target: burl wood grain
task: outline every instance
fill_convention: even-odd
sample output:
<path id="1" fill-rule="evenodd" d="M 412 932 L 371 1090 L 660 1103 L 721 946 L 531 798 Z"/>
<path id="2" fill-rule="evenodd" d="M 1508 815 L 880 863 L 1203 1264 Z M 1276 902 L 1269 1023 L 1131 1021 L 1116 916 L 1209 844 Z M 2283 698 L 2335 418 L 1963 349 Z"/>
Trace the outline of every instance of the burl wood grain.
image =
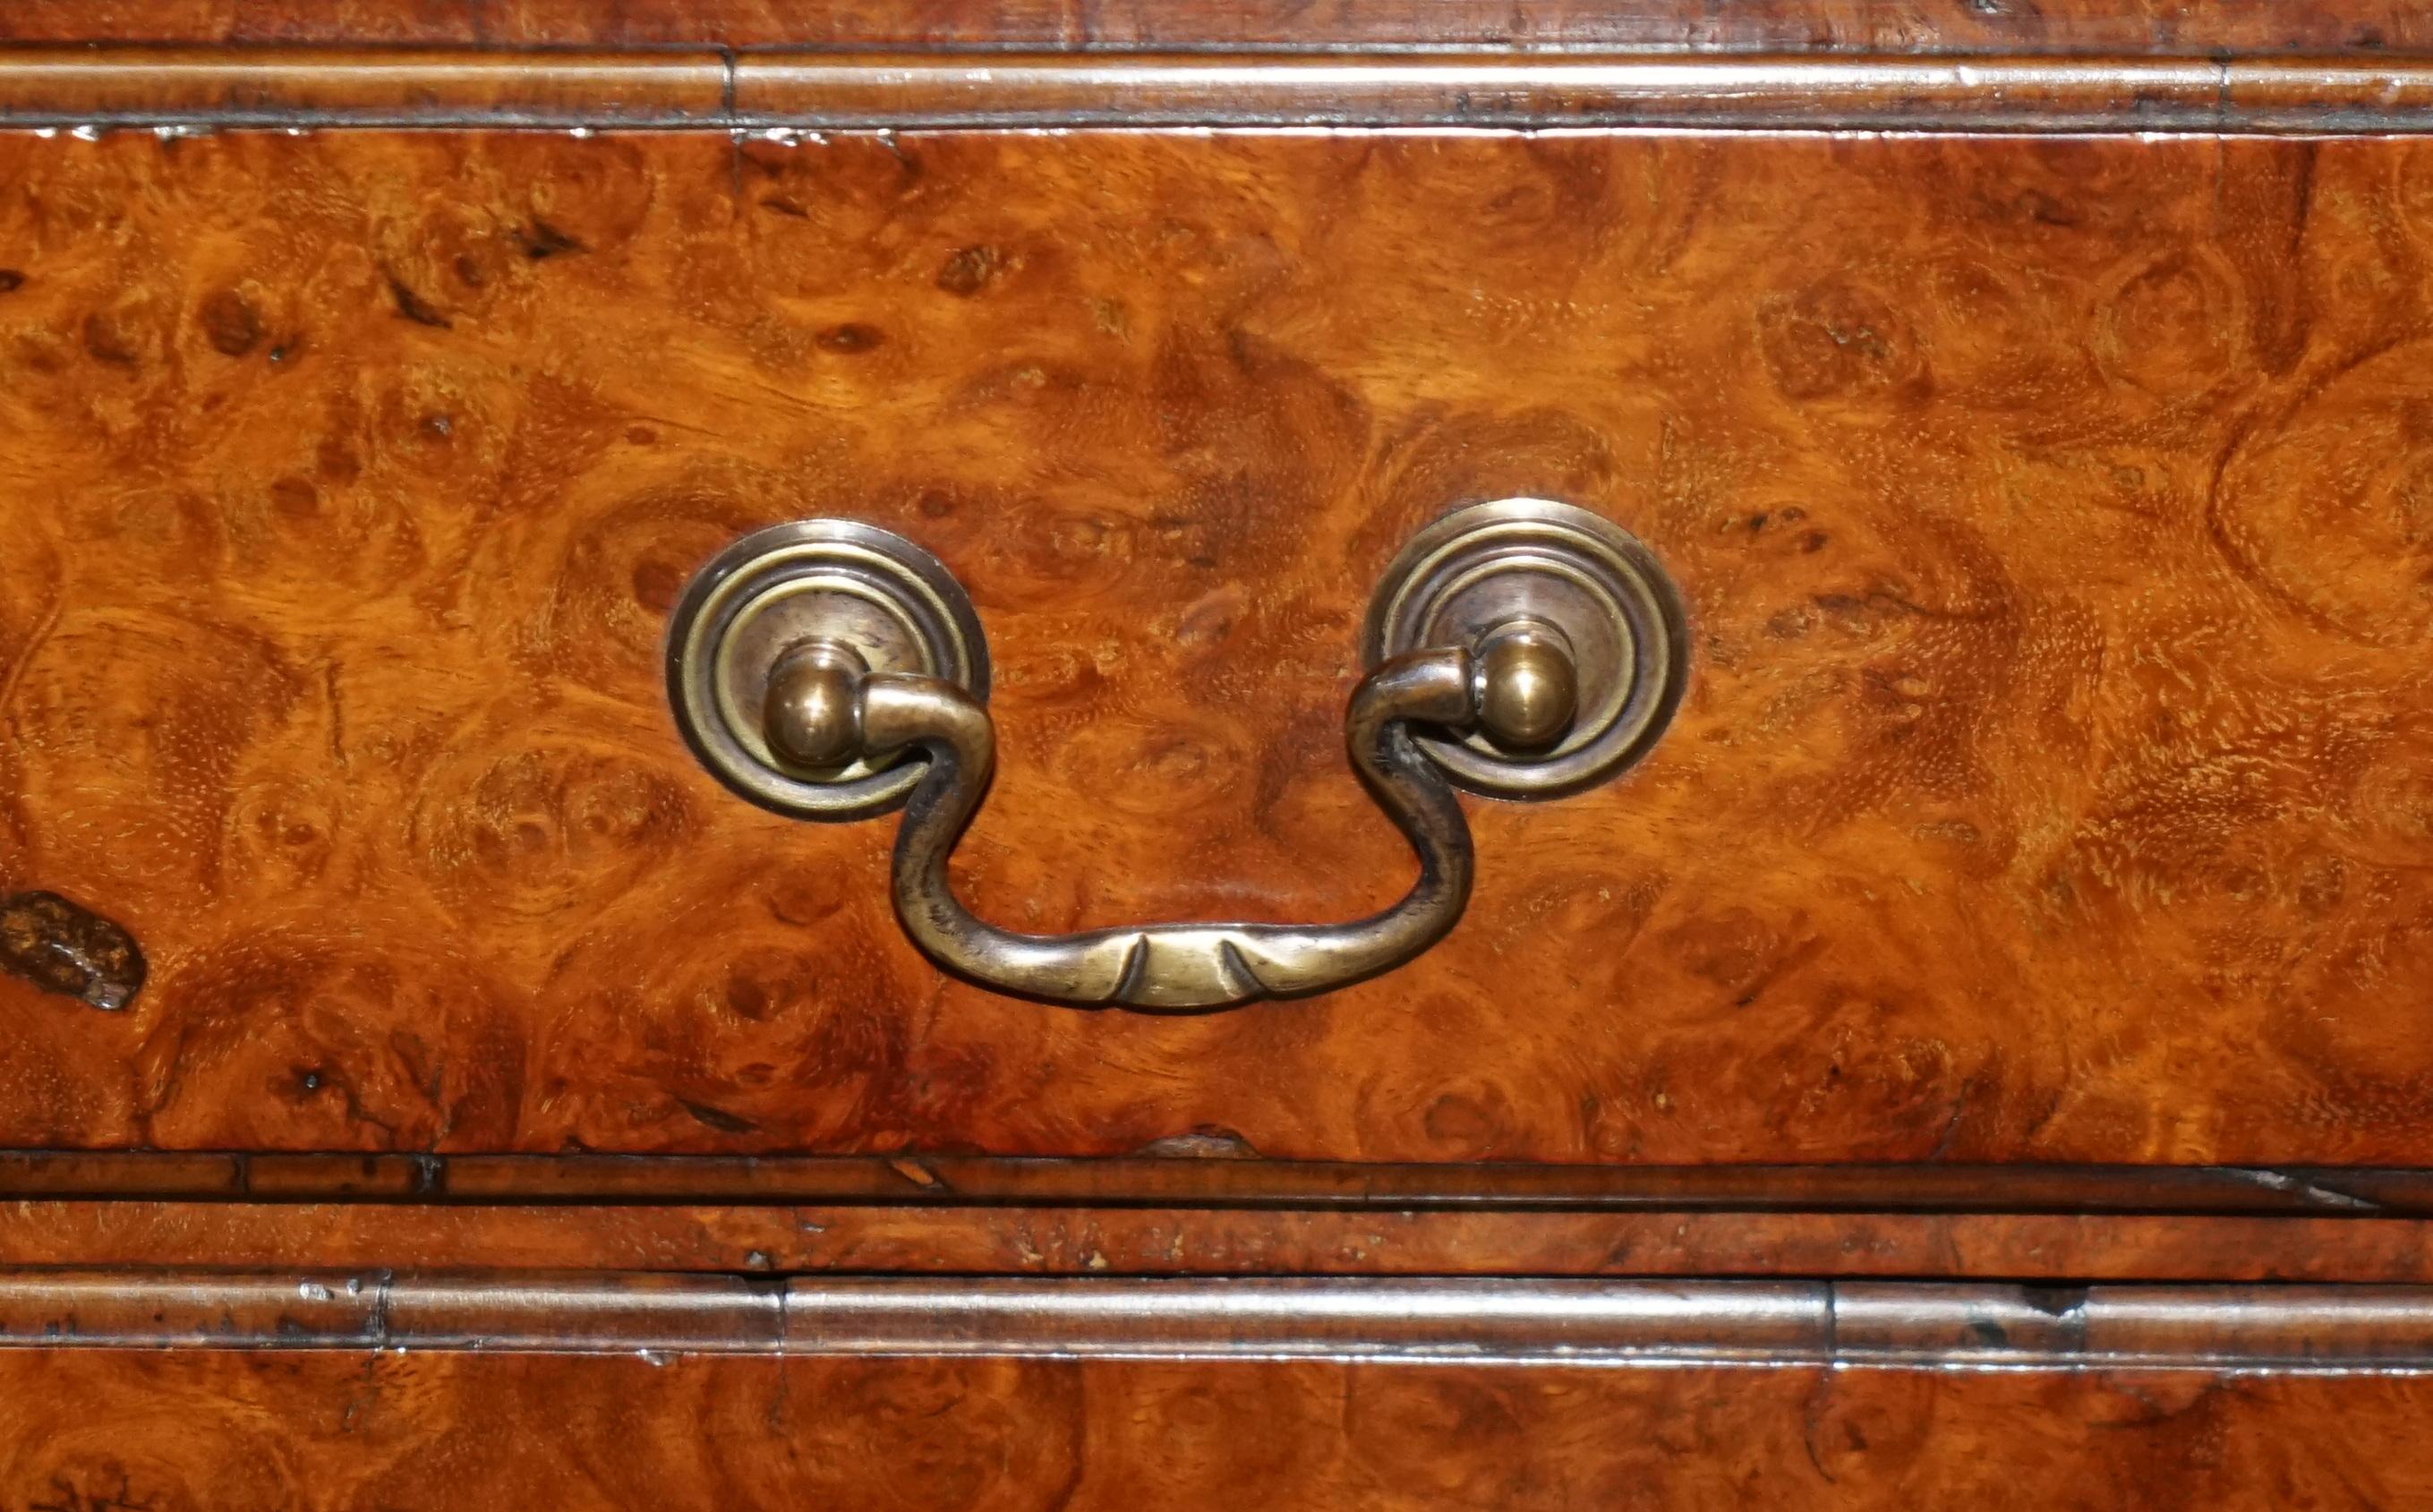
<path id="1" fill-rule="evenodd" d="M 1268 1156 L 1434 1160 L 2433 1162 L 2433 151 L 2404 144 L 1272 137 L 594 138 L 375 134 L 0 142 L 0 892 L 46 889 L 127 926 L 152 976 L 119 1015 L 0 980 L 0 1142 L 18 1146 L 1108 1153 L 1221 1130 Z M 1670 737 L 1623 783 L 1548 806 L 1472 805 L 1482 875 L 1466 922 L 1414 967 L 1333 997 L 1181 1022 L 1045 1010 L 944 979 L 905 943 L 884 900 L 888 824 L 817 828 L 753 811 L 691 765 L 665 713 L 656 654 L 666 609 L 694 566 L 756 525 L 833 512 L 897 528 L 938 552 L 973 591 L 996 659 L 1001 775 L 961 859 L 963 890 L 988 916 L 1035 930 L 1198 916 L 1341 918 L 1393 896 L 1409 862 L 1342 766 L 1338 724 L 1368 589 L 1409 534 L 1455 503 L 1523 492 L 1586 503 L 1644 535 L 1682 585 L 1696 635 L 1692 689 Z"/>
<path id="2" fill-rule="evenodd" d="M 2433 1391 L 2424 1378 L 1697 1369 L 1610 1370 L 1372 1366 L 889 1361 L 14 1351 L 0 1354 L 0 1499 L 33 1508 L 380 1507 L 894 1508 L 1397 1508 L 2130 1506 L 2390 1508 L 2433 1497 L 2422 1421 Z"/>

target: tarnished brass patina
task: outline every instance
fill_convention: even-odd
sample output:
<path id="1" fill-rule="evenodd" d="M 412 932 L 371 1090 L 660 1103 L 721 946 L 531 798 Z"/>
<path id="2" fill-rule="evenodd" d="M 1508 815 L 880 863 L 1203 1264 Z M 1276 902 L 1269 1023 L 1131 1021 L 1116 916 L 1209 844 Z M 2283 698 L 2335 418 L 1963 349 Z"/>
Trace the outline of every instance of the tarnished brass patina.
<path id="1" fill-rule="evenodd" d="M 789 648 L 772 668 L 762 706 L 762 723 L 768 748 L 777 756 L 799 767 L 817 771 L 842 768 L 863 754 L 857 693 L 860 680 L 870 672 L 867 661 L 846 642 L 816 637 Z"/>
<path id="2" fill-rule="evenodd" d="M 923 773 L 893 753 L 869 757 L 849 726 L 857 680 L 866 673 L 911 674 L 941 679 L 985 699 L 990 674 L 984 637 L 966 593 L 931 553 L 893 532 L 845 519 L 814 518 L 773 526 L 736 541 L 697 572 L 675 607 L 667 645 L 667 675 L 679 727 L 703 764 L 738 793 L 764 807 L 799 817 L 843 821 L 876 816 L 901 804 Z"/>
<path id="3" fill-rule="evenodd" d="M 861 687 L 860 721 L 871 749 L 916 748 L 927 759 L 925 774 L 907 804 L 893 864 L 894 905 L 910 935 L 933 958 L 963 975 L 1011 992 L 1064 1003 L 1168 1011 L 1208 1009 L 1320 991 L 1387 970 L 1425 949 L 1456 923 L 1470 892 L 1473 862 L 1467 826 L 1450 786 L 1410 741 L 1410 722 L 1461 727 L 1473 719 L 1471 657 L 1459 648 L 1407 654 L 1373 671 L 1353 692 L 1347 720 L 1347 743 L 1353 764 L 1420 858 L 1420 877 L 1401 902 L 1372 917 L 1338 925 L 1174 924 L 1043 937 L 1003 929 L 974 917 L 952 892 L 946 860 L 980 801 L 994 760 L 994 726 L 977 699 L 935 679 L 874 674 Z"/>
<path id="4" fill-rule="evenodd" d="M 986 709 L 985 654 L 961 589 L 917 546 L 868 526 L 819 519 L 759 534 L 721 555 L 688 592 L 671 633 L 670 671 L 678 717 L 696 751 L 748 797 L 809 817 L 858 817 L 902 798 L 905 809 L 893 861 L 893 904 L 910 936 L 942 966 L 1003 991 L 1061 1003 L 1179 1012 L 1315 994 L 1390 969 L 1424 950 L 1457 923 L 1472 885 L 1473 849 L 1443 752 L 1464 752 L 1482 790 L 1528 794 L 1596 781 L 1644 750 L 1677 698 L 1682 638 L 1670 591 L 1638 542 L 1586 512 L 1533 500 L 1467 509 L 1432 527 L 1398 562 L 1370 620 L 1372 650 L 1419 628 L 1440 642 L 1391 645 L 1354 689 L 1346 715 L 1346 748 L 1355 771 L 1418 855 L 1421 875 L 1401 902 L 1371 917 L 1333 925 L 1168 924 L 1043 937 L 1008 930 L 975 917 L 953 893 L 946 862 L 983 797 L 995 762 L 995 730 Z"/>
<path id="5" fill-rule="evenodd" d="M 1420 744 L 1463 789 L 1498 798 L 1558 798 L 1607 781 L 1642 756 L 1671 720 L 1685 680 L 1688 643 L 1677 593 L 1644 545 L 1619 526 L 1585 509 L 1551 501 L 1516 498 L 1469 505 L 1427 525 L 1394 559 L 1371 601 L 1364 639 L 1364 656 L 1371 665 L 1408 650 L 1442 645 L 1476 647 L 1484 660 L 1502 657 L 1498 700 L 1511 703 L 1467 730 L 1423 732 Z M 1571 669 L 1568 719 L 1554 718 L 1556 693 L 1532 669 L 1543 656 L 1540 637 L 1558 644 Z"/>
<path id="6" fill-rule="evenodd" d="M 1480 728 L 1495 745 L 1513 752 L 1536 752 L 1553 745 L 1570 729 L 1577 711 L 1578 675 L 1567 639 L 1550 624 L 1523 617 L 1506 621 L 1482 637 L 1477 647 L 1474 696 Z"/>

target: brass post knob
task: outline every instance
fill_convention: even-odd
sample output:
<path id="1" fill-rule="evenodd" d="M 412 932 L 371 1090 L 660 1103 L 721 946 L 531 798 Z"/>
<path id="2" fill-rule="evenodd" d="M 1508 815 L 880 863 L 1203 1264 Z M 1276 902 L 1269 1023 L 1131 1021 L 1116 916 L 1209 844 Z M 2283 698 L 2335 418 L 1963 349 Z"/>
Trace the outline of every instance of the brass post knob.
<path id="1" fill-rule="evenodd" d="M 867 661 L 844 642 L 824 637 L 811 637 L 788 650 L 772 669 L 762 705 L 762 729 L 773 752 L 798 767 L 831 770 L 848 764 L 860 754 L 862 743 L 856 695 L 860 679 L 870 671 Z"/>
<path id="2" fill-rule="evenodd" d="M 1490 628 L 1480 639 L 1474 654 L 1476 668 L 1473 703 L 1479 726 L 1497 744 L 1515 752 L 1539 752 L 1556 743 L 1569 729 L 1576 713 L 1578 676 L 1570 647 L 1555 627 L 1531 618 L 1518 617 Z"/>

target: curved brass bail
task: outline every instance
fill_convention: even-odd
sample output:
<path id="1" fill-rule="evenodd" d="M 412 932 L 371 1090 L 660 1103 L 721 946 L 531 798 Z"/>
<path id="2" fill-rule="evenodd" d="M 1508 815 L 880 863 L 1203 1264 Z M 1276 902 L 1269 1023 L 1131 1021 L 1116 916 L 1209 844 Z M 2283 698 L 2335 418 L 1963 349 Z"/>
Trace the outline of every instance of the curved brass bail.
<path id="1" fill-rule="evenodd" d="M 917 746 L 928 768 L 906 804 L 893 863 L 893 904 L 910 936 L 941 965 L 999 990 L 1071 1005 L 1167 1011 L 1204 1010 L 1320 992 L 1380 973 L 1425 950 L 1458 922 L 1471 889 L 1474 862 L 1469 830 L 1451 785 L 1410 738 L 1410 721 L 1464 730 L 1475 721 L 1472 656 L 1458 648 L 1413 652 L 1381 664 L 1363 680 L 1350 701 L 1345 734 L 1353 767 L 1418 855 L 1421 875 L 1401 902 L 1371 917 L 1336 925 L 1164 924 L 1046 937 L 1008 930 L 977 918 L 953 893 L 947 859 L 979 805 L 994 761 L 995 730 L 985 708 L 964 689 L 940 678 L 876 673 L 860 680 L 857 707 L 865 755 Z"/>

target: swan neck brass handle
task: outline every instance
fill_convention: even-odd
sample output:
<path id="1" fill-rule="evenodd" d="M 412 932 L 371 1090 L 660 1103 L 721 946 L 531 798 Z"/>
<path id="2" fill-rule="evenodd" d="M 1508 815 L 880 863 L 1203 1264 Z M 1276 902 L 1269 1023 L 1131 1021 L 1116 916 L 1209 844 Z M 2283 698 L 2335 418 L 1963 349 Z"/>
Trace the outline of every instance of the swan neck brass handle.
<path id="1" fill-rule="evenodd" d="M 906 804 L 893 862 L 893 902 L 910 936 L 939 964 L 1005 992 L 1068 1004 L 1167 1011 L 1210 1009 L 1324 991 L 1386 970 L 1427 949 L 1458 921 L 1471 889 L 1474 859 L 1468 827 L 1450 782 L 1411 739 L 1412 722 L 1466 731 L 1490 707 L 1503 718 L 1544 718 L 1543 705 L 1565 698 L 1571 671 L 1560 651 L 1541 639 L 1491 660 L 1501 673 L 1482 675 L 1490 660 L 1455 647 L 1404 654 L 1375 668 L 1352 694 L 1345 725 L 1353 766 L 1418 855 L 1421 875 L 1402 901 L 1374 916 L 1336 925 L 1163 924 L 1046 937 L 1010 930 L 978 919 L 955 896 L 947 859 L 980 804 L 994 764 L 994 723 L 979 702 L 954 683 L 932 676 L 856 672 L 850 648 L 813 641 L 789 656 L 802 671 L 794 696 L 770 698 L 770 742 L 782 748 L 827 753 L 833 761 L 914 749 L 927 767 Z"/>
<path id="2" fill-rule="evenodd" d="M 1678 698 L 1684 639 L 1669 585 L 1636 539 L 1588 512 L 1538 500 L 1508 500 L 1461 510 L 1423 531 L 1397 560 L 1370 609 L 1367 672 L 1348 701 L 1344 735 L 1353 769 L 1416 854 L 1419 875 L 1400 902 L 1371 916 L 1336 924 L 1176 923 L 1035 936 L 982 921 L 953 892 L 948 860 L 982 800 L 995 762 L 986 647 L 969 601 L 937 560 L 903 537 L 856 522 L 822 518 L 771 528 L 735 544 L 695 575 L 670 627 L 669 673 L 679 726 L 703 761 L 738 791 L 769 807 L 806 817 L 845 820 L 904 807 L 892 864 L 893 903 L 910 939 L 945 969 L 1009 994 L 1078 1006 L 1185 1011 L 1319 993 L 1383 973 L 1425 950 L 1457 924 L 1471 892 L 1475 860 L 1456 786 L 1499 796 L 1557 796 L 1606 779 L 1646 750 Z"/>

